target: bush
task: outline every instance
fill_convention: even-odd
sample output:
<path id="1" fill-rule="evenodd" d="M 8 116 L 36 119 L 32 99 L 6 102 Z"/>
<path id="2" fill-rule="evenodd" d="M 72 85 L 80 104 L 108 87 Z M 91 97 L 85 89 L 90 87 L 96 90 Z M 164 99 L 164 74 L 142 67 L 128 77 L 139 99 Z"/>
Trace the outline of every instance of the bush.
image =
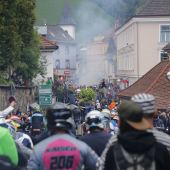
<path id="1" fill-rule="evenodd" d="M 95 98 L 96 98 L 96 94 L 94 90 L 91 88 L 84 88 L 86 89 L 81 89 L 79 96 L 79 99 L 80 103 L 92 103 Z"/>

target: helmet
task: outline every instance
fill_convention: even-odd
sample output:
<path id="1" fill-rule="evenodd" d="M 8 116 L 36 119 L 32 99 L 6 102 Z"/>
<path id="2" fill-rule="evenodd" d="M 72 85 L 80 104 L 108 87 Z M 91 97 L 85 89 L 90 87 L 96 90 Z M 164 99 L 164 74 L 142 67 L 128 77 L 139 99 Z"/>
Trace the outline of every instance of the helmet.
<path id="1" fill-rule="evenodd" d="M 8 119 L 6 119 L 6 122 L 11 125 L 15 128 L 15 132 L 16 131 L 21 127 L 22 123 L 21 119 L 17 116 L 14 115 L 12 116 Z"/>
<path id="2" fill-rule="evenodd" d="M 30 109 L 35 112 L 40 112 L 40 105 L 36 103 L 32 103 L 31 105 L 30 103 Z"/>
<path id="3" fill-rule="evenodd" d="M 109 124 L 111 120 L 111 118 L 110 111 L 107 109 L 103 109 L 101 113 L 103 114 L 104 118 L 103 119 L 104 129 L 109 129 Z"/>
<path id="4" fill-rule="evenodd" d="M 16 132 L 16 138 L 15 139 L 17 142 L 18 143 L 30 149 L 33 149 L 33 144 L 31 139 L 27 134 L 20 132 Z"/>
<path id="5" fill-rule="evenodd" d="M 63 106 L 62 108 L 56 108 L 54 105 L 52 106 L 48 109 L 47 110 L 47 116 L 46 114 L 47 120 L 47 126 L 49 130 L 60 129 L 68 131 L 73 128 L 75 124 L 74 125 L 74 120 L 72 118 L 71 110 L 68 108 Z"/>
<path id="6" fill-rule="evenodd" d="M 16 137 L 16 129 L 12 123 L 10 122 L 6 122 L 6 126 L 8 129 L 10 133 L 15 140 Z"/>
<path id="7" fill-rule="evenodd" d="M 133 96 L 132 96 L 131 100 L 136 103 L 140 106 L 142 110 L 144 115 L 147 116 L 152 117 L 155 111 L 155 97 L 153 95 L 145 93 L 140 93 L 138 94 L 137 94 Z"/>
<path id="8" fill-rule="evenodd" d="M 117 115 L 116 115 L 112 118 L 115 120 L 119 120 L 119 116 Z"/>
<path id="9" fill-rule="evenodd" d="M 92 110 L 94 111 L 90 111 L 89 114 L 88 112 L 85 118 L 85 121 L 88 127 L 88 129 L 94 128 L 96 127 L 102 129 L 104 129 L 104 116 L 101 112 L 97 110 Z"/>
<path id="10" fill-rule="evenodd" d="M 105 113 L 109 114 L 110 116 L 111 113 L 109 109 L 103 109 L 102 112 Z"/>

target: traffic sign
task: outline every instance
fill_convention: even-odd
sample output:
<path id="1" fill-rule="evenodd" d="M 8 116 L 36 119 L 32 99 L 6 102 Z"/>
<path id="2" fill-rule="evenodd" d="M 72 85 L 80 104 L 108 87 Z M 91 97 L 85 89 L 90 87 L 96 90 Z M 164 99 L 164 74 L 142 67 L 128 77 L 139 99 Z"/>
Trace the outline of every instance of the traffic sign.
<path id="1" fill-rule="evenodd" d="M 70 74 L 70 70 L 65 70 L 64 73 L 65 75 L 69 75 Z"/>
<path id="2" fill-rule="evenodd" d="M 52 103 L 52 91 L 51 86 L 47 85 L 40 85 L 39 88 L 39 104 L 42 105 L 46 105 L 44 106 L 48 105 L 51 105 Z"/>
<path id="3" fill-rule="evenodd" d="M 48 95 L 50 94 L 46 95 L 39 95 L 39 104 L 42 105 L 51 105 L 52 103 L 52 95 Z"/>

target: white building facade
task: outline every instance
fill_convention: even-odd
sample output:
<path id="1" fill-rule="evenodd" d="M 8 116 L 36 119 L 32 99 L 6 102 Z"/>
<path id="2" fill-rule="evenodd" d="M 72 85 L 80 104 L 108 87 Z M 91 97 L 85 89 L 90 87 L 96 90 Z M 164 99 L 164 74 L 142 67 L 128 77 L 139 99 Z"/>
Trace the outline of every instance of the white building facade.
<path id="1" fill-rule="evenodd" d="M 159 13 L 153 17 L 151 9 L 150 12 L 148 7 L 146 10 L 132 18 L 129 21 L 116 31 L 117 47 L 117 79 L 123 84 L 122 89 L 132 84 L 141 77 L 152 68 L 162 60 L 162 49 L 170 40 L 170 10 L 169 12 L 169 16 L 165 15 L 159 17 Z M 170 7 L 170 3 L 166 4 Z M 154 6 L 159 5 L 155 3 Z M 166 12 L 165 10 L 161 12 Z M 147 4 L 148 6 L 151 4 Z M 145 11 L 145 15 L 143 14 Z"/>

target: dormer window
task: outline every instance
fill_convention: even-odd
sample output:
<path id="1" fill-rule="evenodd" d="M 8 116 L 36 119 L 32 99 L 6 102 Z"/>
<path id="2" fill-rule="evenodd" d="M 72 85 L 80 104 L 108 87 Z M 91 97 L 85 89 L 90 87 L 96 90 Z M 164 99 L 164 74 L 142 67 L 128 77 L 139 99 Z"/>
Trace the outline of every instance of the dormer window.
<path id="1" fill-rule="evenodd" d="M 161 25 L 160 28 L 160 42 L 170 42 L 170 25 Z"/>

